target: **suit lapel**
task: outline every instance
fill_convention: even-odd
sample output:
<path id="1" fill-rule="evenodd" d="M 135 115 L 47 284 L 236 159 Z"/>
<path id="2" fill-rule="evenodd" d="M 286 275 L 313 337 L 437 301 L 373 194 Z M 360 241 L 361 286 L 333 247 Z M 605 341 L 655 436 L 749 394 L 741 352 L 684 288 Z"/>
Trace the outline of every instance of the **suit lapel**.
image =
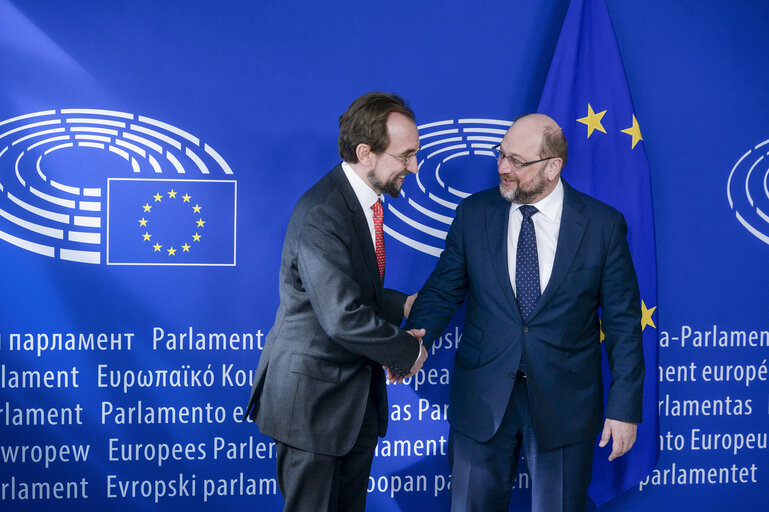
<path id="1" fill-rule="evenodd" d="M 509 275 L 507 247 L 507 235 L 510 205 L 500 194 L 496 194 L 490 207 L 486 209 L 486 225 L 488 252 L 491 256 L 492 267 L 502 289 L 506 300 L 515 314 L 520 318 L 520 312 L 514 297 Z"/>
<path id="2" fill-rule="evenodd" d="M 543 308 L 552 297 L 565 277 L 578 249 L 587 224 L 587 218 L 581 213 L 585 205 L 573 189 L 563 180 L 564 190 L 564 201 L 558 240 L 553 267 L 549 281 L 544 291 L 531 315 L 532 318 Z"/>
<path id="3" fill-rule="evenodd" d="M 382 286 L 379 276 L 379 271 L 376 259 L 376 254 L 367 221 L 361 205 L 340 164 L 332 170 L 332 176 L 338 187 L 349 208 L 356 239 L 361 246 L 364 257 L 365 263 L 369 273 L 376 292 L 377 302 L 380 302 L 382 291 Z"/>

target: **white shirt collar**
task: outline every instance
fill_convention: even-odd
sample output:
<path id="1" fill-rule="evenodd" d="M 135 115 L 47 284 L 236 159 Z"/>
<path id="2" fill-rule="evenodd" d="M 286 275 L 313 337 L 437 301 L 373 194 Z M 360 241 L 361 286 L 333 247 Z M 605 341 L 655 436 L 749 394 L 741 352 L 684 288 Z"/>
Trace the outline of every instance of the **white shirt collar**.
<path id="1" fill-rule="evenodd" d="M 558 182 L 554 190 L 548 195 L 536 203 L 533 203 L 532 206 L 536 207 L 539 212 L 550 220 L 554 220 L 563 204 L 564 190 L 560 176 Z M 513 211 L 517 210 L 522 204 L 513 203 Z"/>
<path id="2" fill-rule="evenodd" d="M 381 198 L 352 168 L 347 162 L 343 162 L 341 165 L 344 172 L 354 191 L 356 196 L 364 211 L 369 210 L 374 203 Z"/>

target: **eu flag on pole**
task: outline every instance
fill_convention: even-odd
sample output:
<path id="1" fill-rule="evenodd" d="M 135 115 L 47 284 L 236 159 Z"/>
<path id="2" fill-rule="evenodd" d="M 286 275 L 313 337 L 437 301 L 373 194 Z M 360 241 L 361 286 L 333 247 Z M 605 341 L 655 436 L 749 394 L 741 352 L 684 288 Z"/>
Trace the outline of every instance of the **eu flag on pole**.
<path id="1" fill-rule="evenodd" d="M 231 180 L 199 180 L 131 179 L 113 178 L 108 180 L 107 217 L 107 265 L 163 265 L 234 266 L 236 253 L 236 182 Z"/>
<path id="2" fill-rule="evenodd" d="M 649 167 L 642 140 L 642 133 L 635 115 L 625 74 L 605 0 L 572 0 L 568 9 L 540 101 L 538 111 L 554 118 L 563 129 L 569 144 L 569 159 L 563 175 L 574 187 L 611 205 L 623 213 L 629 228 L 629 244 L 639 280 L 642 302 L 642 322 L 646 377 L 644 383 L 643 423 L 639 424 L 636 444 L 628 453 L 612 462 L 608 462 L 608 448 L 596 449 L 589 495 L 597 505 L 601 505 L 637 483 L 654 469 L 658 457 L 657 368 L 658 329 L 655 323 L 657 300 L 655 241 Z M 610 373 L 604 360 L 605 389 L 609 389 Z"/>

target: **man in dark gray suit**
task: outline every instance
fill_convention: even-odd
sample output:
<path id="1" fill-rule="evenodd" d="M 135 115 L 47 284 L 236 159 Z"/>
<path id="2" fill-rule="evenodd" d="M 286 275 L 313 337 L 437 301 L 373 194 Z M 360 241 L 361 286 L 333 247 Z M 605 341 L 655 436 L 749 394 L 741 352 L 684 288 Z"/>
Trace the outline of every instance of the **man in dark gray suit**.
<path id="1" fill-rule="evenodd" d="M 259 362 L 247 412 L 263 433 L 276 440 L 278 483 L 286 502 L 284 511 L 364 511 L 367 485 L 378 436 L 384 436 L 389 418 L 383 365 L 400 375 L 412 375 L 420 369 L 428 354 L 421 344 L 422 330 L 404 331 L 397 326 L 408 313 L 415 297 L 383 288 L 384 263 L 381 193 L 387 192 L 396 198 L 406 175 L 417 172 L 418 133 L 413 114 L 400 97 L 382 93 L 369 93 L 355 100 L 340 118 L 339 152 L 344 162 L 336 166 L 300 198 L 291 217 L 284 242 L 280 274 L 280 305 Z"/>

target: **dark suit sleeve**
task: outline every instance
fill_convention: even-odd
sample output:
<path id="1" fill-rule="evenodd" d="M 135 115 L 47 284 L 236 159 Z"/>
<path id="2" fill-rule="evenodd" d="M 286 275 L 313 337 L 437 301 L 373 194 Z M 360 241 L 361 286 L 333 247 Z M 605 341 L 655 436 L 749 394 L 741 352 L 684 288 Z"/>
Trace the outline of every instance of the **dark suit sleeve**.
<path id="1" fill-rule="evenodd" d="M 379 308 L 379 315 L 388 322 L 399 326 L 403 318 L 403 313 L 405 302 L 408 296 L 407 294 L 391 289 L 383 289 L 383 301 Z"/>
<path id="2" fill-rule="evenodd" d="M 407 374 L 419 354 L 419 342 L 399 327 L 385 321 L 370 307 L 362 303 L 360 284 L 352 277 L 357 274 L 348 244 L 354 243 L 350 228 L 339 216 L 338 212 L 317 206 L 308 212 L 301 227 L 298 245 L 298 269 L 314 312 L 324 332 L 333 340 L 351 352 L 366 357 L 391 368 L 398 373 Z M 359 267 L 365 262 L 356 262 Z"/>
<path id="3" fill-rule="evenodd" d="M 468 279 L 463 240 L 463 218 L 464 206 L 462 202 L 456 211 L 456 215 L 447 235 L 445 248 L 434 270 L 419 293 L 405 327 L 406 329 L 423 328 L 427 331 L 423 339 L 426 348 L 430 347 L 435 339 L 441 334 L 456 311 L 463 303 L 468 290 Z"/>
<path id="4" fill-rule="evenodd" d="M 607 354 L 612 377 L 612 381 L 608 395 L 606 418 L 636 423 L 642 421 L 642 394 L 645 369 L 643 355 L 639 288 L 627 241 L 627 226 L 623 217 L 619 214 L 610 239 L 609 249 L 602 273 L 601 292 L 602 328 L 605 334 L 604 344 Z"/>

